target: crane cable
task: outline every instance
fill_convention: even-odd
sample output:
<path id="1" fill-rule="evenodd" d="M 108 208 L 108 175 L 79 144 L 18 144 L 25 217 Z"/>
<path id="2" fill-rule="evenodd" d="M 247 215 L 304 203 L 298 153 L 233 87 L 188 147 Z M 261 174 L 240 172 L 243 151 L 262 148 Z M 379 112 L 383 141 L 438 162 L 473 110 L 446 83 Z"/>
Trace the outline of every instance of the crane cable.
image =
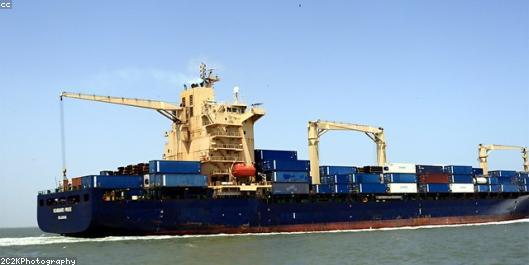
<path id="1" fill-rule="evenodd" d="M 64 107 L 63 98 L 61 94 L 60 99 L 60 126 L 61 134 L 60 132 L 61 141 L 61 145 L 62 165 L 62 169 L 63 179 L 67 179 L 66 172 L 67 174 L 66 162 L 66 158 L 65 137 L 65 127 L 64 122 L 65 124 L 64 117 Z"/>

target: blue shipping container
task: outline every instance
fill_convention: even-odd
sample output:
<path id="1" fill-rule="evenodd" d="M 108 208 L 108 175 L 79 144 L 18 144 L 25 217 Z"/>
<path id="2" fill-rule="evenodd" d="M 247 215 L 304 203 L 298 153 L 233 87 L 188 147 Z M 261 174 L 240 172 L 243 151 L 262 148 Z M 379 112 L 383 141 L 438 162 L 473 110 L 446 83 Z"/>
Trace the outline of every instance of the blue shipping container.
<path id="1" fill-rule="evenodd" d="M 519 192 L 520 190 L 518 185 L 510 184 L 502 184 L 501 187 L 501 191 L 504 192 Z"/>
<path id="2" fill-rule="evenodd" d="M 330 184 L 316 184 L 318 185 L 313 185 L 313 190 L 315 193 L 322 194 L 328 194 L 332 192 L 332 189 Z"/>
<path id="3" fill-rule="evenodd" d="M 490 192 L 490 186 L 488 185 L 476 185 L 475 187 L 475 191 L 478 192 Z"/>
<path id="4" fill-rule="evenodd" d="M 499 184 L 499 181 L 497 177 L 487 177 L 487 183 L 490 184 L 495 184 L 493 185 Z"/>
<path id="5" fill-rule="evenodd" d="M 493 184 L 494 185 L 490 185 L 490 192 L 501 192 L 501 185 Z"/>
<path id="6" fill-rule="evenodd" d="M 432 173 L 444 173 L 443 166 L 425 165 L 416 165 L 416 172 L 417 174 Z"/>
<path id="7" fill-rule="evenodd" d="M 320 176 L 320 182 L 323 183 L 334 184 L 339 183 L 337 184 L 355 183 L 357 182 L 356 175 L 357 174 L 335 174 L 337 175 L 325 176 Z"/>
<path id="8" fill-rule="evenodd" d="M 417 181 L 417 177 L 415 174 L 407 173 L 391 173 L 389 174 L 384 174 L 384 181 L 388 183 L 416 183 Z"/>
<path id="9" fill-rule="evenodd" d="M 360 183 L 381 183 L 381 174 L 376 174 L 362 173 L 359 173 L 355 174 L 357 182 Z"/>
<path id="10" fill-rule="evenodd" d="M 263 172 L 278 171 L 304 171 L 308 172 L 310 169 L 309 161 L 305 160 L 265 160 L 267 161 L 263 161 L 261 166 Z"/>
<path id="11" fill-rule="evenodd" d="M 271 180 L 269 181 L 276 182 L 289 182 L 296 183 L 294 182 L 303 183 L 308 183 L 309 181 L 309 176 L 307 172 L 303 171 L 304 172 L 288 171 L 276 171 L 274 172 L 267 173 L 267 178 Z"/>
<path id="12" fill-rule="evenodd" d="M 386 193 L 387 189 L 387 185 L 386 184 L 374 183 L 363 183 L 361 184 L 357 184 L 356 189 L 359 193 Z"/>
<path id="13" fill-rule="evenodd" d="M 501 184 L 517 184 L 518 182 L 518 178 L 516 177 L 497 177 L 498 183 Z"/>
<path id="14" fill-rule="evenodd" d="M 523 191 L 525 192 L 529 192 L 529 185 L 526 185 L 522 186 Z"/>
<path id="15" fill-rule="evenodd" d="M 461 175 L 457 174 L 459 175 L 451 175 L 450 177 L 450 181 L 453 183 L 473 183 L 473 176 L 471 175 Z"/>
<path id="16" fill-rule="evenodd" d="M 472 174 L 475 175 L 483 175 L 483 169 L 481 168 L 472 168 Z"/>
<path id="17" fill-rule="evenodd" d="M 270 150 L 256 149 L 254 150 L 255 160 L 256 162 L 268 160 L 297 160 L 297 152 L 295 151 L 281 150 Z"/>
<path id="18" fill-rule="evenodd" d="M 98 175 L 87 176 L 83 177 L 81 181 L 82 185 L 87 187 L 102 188 L 116 189 L 135 188 L 141 188 L 143 181 L 143 176 L 131 175 L 125 175 L 127 176 L 119 175 L 112 176 Z"/>
<path id="19" fill-rule="evenodd" d="M 517 172 L 517 176 L 521 178 L 529 178 L 529 172 Z"/>
<path id="20" fill-rule="evenodd" d="M 282 195 L 289 194 L 308 194 L 309 192 L 309 184 L 307 183 L 273 183 L 272 186 L 272 193 L 275 194 L 279 195 L 284 194 Z"/>
<path id="21" fill-rule="evenodd" d="M 450 192 L 450 188 L 449 184 L 420 184 L 419 187 L 420 192 L 435 193 L 448 193 Z"/>
<path id="22" fill-rule="evenodd" d="M 170 174 L 200 174 L 200 161 L 182 161 L 160 160 L 150 160 L 149 163 L 149 173 L 153 174 L 157 173 Z"/>
<path id="23" fill-rule="evenodd" d="M 449 165 L 444 167 L 444 171 L 447 173 L 458 175 L 471 175 L 473 171 L 473 170 L 472 166 L 463 166 Z"/>
<path id="24" fill-rule="evenodd" d="M 89 188 L 93 187 L 93 176 L 84 176 L 82 177 L 81 178 L 81 184 L 83 188 Z"/>
<path id="25" fill-rule="evenodd" d="M 207 187 L 207 177 L 203 175 L 197 174 L 150 174 L 149 177 L 150 185 L 157 187 Z"/>
<path id="26" fill-rule="evenodd" d="M 350 174 L 357 173 L 357 169 L 356 167 L 342 166 L 320 166 L 320 174 L 321 176 L 326 175 L 345 174 Z"/>
<path id="27" fill-rule="evenodd" d="M 334 193 L 349 193 L 351 192 L 350 185 L 348 184 L 335 184 L 334 187 Z"/>
<path id="28" fill-rule="evenodd" d="M 325 184 L 334 184 L 335 180 L 334 176 L 320 176 L 320 183 Z"/>
<path id="29" fill-rule="evenodd" d="M 516 175 L 516 171 L 502 170 L 498 170 L 494 171 L 489 171 L 489 176 L 500 177 L 515 177 Z"/>
<path id="30" fill-rule="evenodd" d="M 337 174 L 331 177 L 335 178 L 334 179 L 333 183 L 342 184 L 355 183 L 356 181 L 356 175 L 354 174 Z"/>

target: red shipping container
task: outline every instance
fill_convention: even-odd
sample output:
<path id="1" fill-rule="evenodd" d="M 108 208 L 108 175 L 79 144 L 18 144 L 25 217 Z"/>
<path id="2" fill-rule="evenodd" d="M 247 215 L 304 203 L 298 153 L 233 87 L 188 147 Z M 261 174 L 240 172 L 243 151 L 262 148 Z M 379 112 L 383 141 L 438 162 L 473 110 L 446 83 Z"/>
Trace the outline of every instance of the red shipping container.
<path id="1" fill-rule="evenodd" d="M 437 184 L 435 183 L 444 184 L 448 184 L 450 179 L 449 174 L 447 173 L 431 173 L 427 174 L 423 174 L 419 175 L 419 183 L 424 184 Z"/>
<path id="2" fill-rule="evenodd" d="M 80 177 L 75 177 L 77 178 L 72 178 L 72 187 L 78 187 L 82 186 L 82 178 Z"/>

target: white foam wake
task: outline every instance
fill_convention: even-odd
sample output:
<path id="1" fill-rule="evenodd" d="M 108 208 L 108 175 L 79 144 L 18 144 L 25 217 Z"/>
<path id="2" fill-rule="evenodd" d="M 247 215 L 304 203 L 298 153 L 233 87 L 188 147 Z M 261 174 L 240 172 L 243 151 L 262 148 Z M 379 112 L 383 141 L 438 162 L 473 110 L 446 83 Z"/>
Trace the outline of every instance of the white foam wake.
<path id="1" fill-rule="evenodd" d="M 521 219 L 517 220 L 484 223 L 464 224 L 438 225 L 413 226 L 386 228 L 367 229 L 347 230 L 318 231 L 308 232 L 285 232 L 263 233 L 229 234 L 199 235 L 194 235 L 174 236 L 170 235 L 148 236 L 113 236 L 101 238 L 76 238 L 61 236 L 20 237 L 16 238 L 0 238 L 0 247 L 22 246 L 60 244 L 79 243 L 128 241 L 143 240 L 156 240 L 179 239 L 189 238 L 212 237 L 250 236 L 265 236 L 291 234 L 303 234 L 326 233 L 348 233 L 355 232 L 378 231 L 407 230 L 441 228 L 463 227 L 470 226 L 501 225 L 519 223 L 529 223 L 529 219 Z"/>

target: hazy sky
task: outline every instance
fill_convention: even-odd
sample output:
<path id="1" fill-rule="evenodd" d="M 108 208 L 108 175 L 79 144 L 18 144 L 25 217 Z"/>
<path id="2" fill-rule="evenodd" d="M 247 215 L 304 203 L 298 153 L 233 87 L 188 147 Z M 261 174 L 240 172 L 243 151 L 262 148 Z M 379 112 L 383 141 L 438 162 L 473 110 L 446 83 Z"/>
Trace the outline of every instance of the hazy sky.
<path id="1" fill-rule="evenodd" d="M 183 83 L 197 78 L 199 62 L 204 62 L 215 68 L 222 79 L 215 90 L 219 100 L 232 100 L 232 86 L 239 86 L 243 98 L 247 103 L 263 102 L 268 114 L 257 123 L 255 135 L 257 148 L 296 149 L 301 158 L 307 158 L 307 120 L 323 119 L 383 126 L 387 135 L 389 160 L 395 162 L 477 165 L 477 144 L 482 143 L 529 145 L 529 1 L 307 1 L 173 1 L 39 1 L 15 0 L 11 10 L 0 10 L 0 226 L 36 226 L 36 191 L 52 188 L 61 171 L 59 92 L 63 90 L 118 96 L 158 99 L 176 102 Z M 65 100 L 67 165 L 71 176 L 87 175 L 129 164 L 160 158 L 163 151 L 163 132 L 169 129 L 171 122 L 154 111 L 92 102 Z M 375 146 L 366 136 L 348 132 L 331 132 L 321 138 L 321 163 L 366 165 L 375 163 Z M 518 152 L 500 152 L 490 155 L 492 169 L 521 169 L 522 162 Z"/>

